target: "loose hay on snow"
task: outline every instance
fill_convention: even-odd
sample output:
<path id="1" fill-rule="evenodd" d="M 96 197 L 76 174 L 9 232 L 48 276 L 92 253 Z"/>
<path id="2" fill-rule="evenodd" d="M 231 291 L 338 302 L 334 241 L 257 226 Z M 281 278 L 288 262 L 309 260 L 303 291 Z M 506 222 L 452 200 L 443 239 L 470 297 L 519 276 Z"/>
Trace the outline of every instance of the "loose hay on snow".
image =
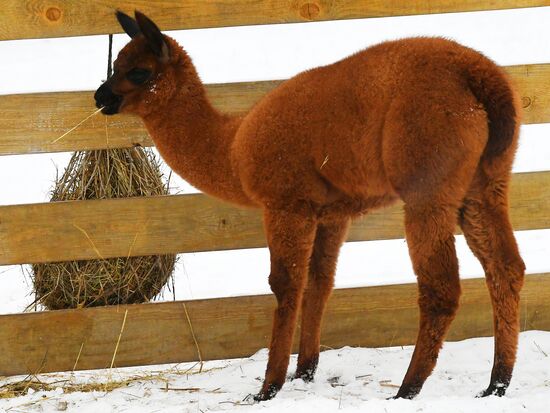
<path id="1" fill-rule="evenodd" d="M 106 305 L 139 303 L 148 301 L 158 294 L 167 283 L 173 271 L 176 259 L 175 255 L 161 255 L 137 257 L 85 260 L 32 265 L 32 275 L 37 302 L 48 309 L 76 308 Z M 56 201 L 98 199 L 161 195 L 168 195 L 168 184 L 163 182 L 158 162 L 153 153 L 140 147 L 128 149 L 116 149 L 75 152 L 61 178 L 57 177 L 51 200 Z"/>

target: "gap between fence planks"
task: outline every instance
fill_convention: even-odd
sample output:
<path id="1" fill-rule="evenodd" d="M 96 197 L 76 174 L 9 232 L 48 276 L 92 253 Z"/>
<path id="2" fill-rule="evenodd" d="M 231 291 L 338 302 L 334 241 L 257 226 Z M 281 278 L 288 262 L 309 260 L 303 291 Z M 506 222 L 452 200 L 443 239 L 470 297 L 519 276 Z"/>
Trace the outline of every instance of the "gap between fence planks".
<path id="1" fill-rule="evenodd" d="M 0 375 L 10 375 L 72 370 L 78 357 L 77 370 L 105 368 L 110 366 L 126 312 L 127 317 L 114 362 L 116 367 L 158 364 L 198 360 L 197 351 L 181 301 L 171 302 L 20 314 L 0 316 Z M 321 342 L 323 346 L 338 348 L 346 345 L 370 347 L 394 346 L 413 344 L 416 338 L 418 318 L 416 284 L 395 285 L 335 290 L 324 318 Z M 268 345 L 275 300 L 271 295 L 188 301 L 186 305 L 203 360 L 214 360 L 249 356 Z M 483 279 L 462 280 L 461 306 L 448 336 L 449 341 L 493 335 L 492 313 L 488 293 Z M 550 330 L 550 274 L 528 275 L 522 293 L 521 330 Z"/>
<path id="2" fill-rule="evenodd" d="M 58 202 L 0 207 L 0 265 L 61 261 L 98 258 L 98 251 L 104 258 L 130 255 L 134 256 L 262 247 L 266 245 L 260 213 L 252 209 L 240 209 L 201 194 L 154 197 L 138 197 L 122 199 Z M 516 230 L 550 228 L 550 172 L 514 173 L 510 197 L 512 222 Z M 402 220 L 401 204 L 389 208 L 375 211 L 363 218 L 354 222 L 347 240 L 356 241 L 403 238 L 404 234 Z M 79 228 L 87 232 L 85 236 Z"/>
<path id="3" fill-rule="evenodd" d="M 548 0 L 451 0 L 439 0 L 426 2 L 405 0 L 349 0 L 345 1 L 321 0 L 227 0 L 215 1 L 193 0 L 161 0 L 152 2 L 143 0 L 109 1 L 57 0 L 53 1 L 31 0 L 3 0 L 0 16 L 0 40 L 59 37 L 115 33 L 120 33 L 121 29 L 114 18 L 113 13 L 117 8 L 131 14 L 135 8 L 147 14 L 164 30 L 286 23 L 411 15 L 505 9 L 546 6 L 550 5 Z"/>
<path id="4" fill-rule="evenodd" d="M 93 92 L 57 92 L 0 96 L 0 130 L 3 134 L 0 138 L 0 155 L 52 152 L 128 147 L 136 145 L 149 147 L 152 143 L 140 120 L 136 117 L 120 115 L 107 118 L 98 114 L 62 140 L 52 144 L 54 140 L 88 115 L 94 110 Z M 530 65 L 510 66 L 506 68 L 516 83 L 520 92 L 524 109 L 524 123 L 539 123 L 550 122 L 550 63 Z M 243 113 L 268 92 L 277 86 L 281 81 L 256 82 L 208 85 L 207 90 L 215 106 L 222 111 L 232 113 Z M 109 130 L 108 139 L 105 132 L 106 124 Z"/>

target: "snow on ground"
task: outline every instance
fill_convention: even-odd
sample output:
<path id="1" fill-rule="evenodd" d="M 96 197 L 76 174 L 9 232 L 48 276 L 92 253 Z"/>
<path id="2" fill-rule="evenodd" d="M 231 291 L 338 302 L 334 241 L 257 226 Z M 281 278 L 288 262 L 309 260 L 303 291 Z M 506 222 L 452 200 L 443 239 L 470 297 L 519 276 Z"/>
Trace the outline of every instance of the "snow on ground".
<path id="1" fill-rule="evenodd" d="M 492 360 L 492 338 L 480 338 L 445 344 L 435 370 L 416 400 L 386 400 L 396 394 L 413 351 L 412 346 L 374 349 L 348 347 L 322 352 L 318 371 L 314 383 L 305 383 L 301 380 L 288 381 L 274 400 L 253 405 L 245 396 L 258 392 L 266 365 L 267 350 L 263 349 L 249 358 L 205 363 L 203 373 L 197 373 L 197 365 L 187 364 L 89 372 L 41 375 L 41 381 L 57 382 L 60 387 L 50 391 L 30 391 L 24 396 L 0 401 L 0 412 L 56 412 L 62 410 L 81 413 L 112 412 L 198 412 L 231 410 L 267 412 L 296 411 L 323 413 L 328 412 L 411 413 L 415 412 L 430 413 L 467 413 L 516 413 L 520 412 L 547 413 L 550 393 L 550 332 L 530 331 L 521 335 L 517 368 L 507 395 L 503 398 L 491 397 L 480 399 L 473 397 L 488 385 Z M 64 393 L 62 389 L 66 379 L 73 383 L 107 382 L 124 381 L 136 376 L 147 377 L 109 392 L 103 391 Z M 289 374 L 295 369 L 296 357 L 292 358 Z M 22 380 L 20 376 L 9 381 Z M 1 386 L 8 380 L 0 380 Z"/>
<path id="2" fill-rule="evenodd" d="M 63 394 L 62 390 L 35 393 L 0 401 L 0 411 L 21 412 L 43 411 L 116 412 L 198 412 L 235 409 L 272 412 L 295 410 L 323 412 L 334 411 L 405 412 L 546 412 L 550 393 L 550 332 L 528 332 L 522 334 L 516 371 L 509 393 L 505 398 L 474 399 L 473 395 L 487 386 L 492 360 L 492 339 L 485 338 L 445 344 L 438 366 L 419 397 L 415 401 L 385 400 L 395 393 L 410 359 L 412 348 L 368 349 L 343 348 L 322 353 L 319 373 L 314 383 L 306 384 L 299 380 L 288 383 L 274 401 L 250 406 L 242 402 L 245 395 L 258 391 L 267 356 L 265 349 L 248 359 L 208 362 L 202 374 L 182 374 L 193 365 L 163 366 L 40 376 L 41 380 L 107 384 L 134 376 L 156 375 L 158 380 L 142 379 L 108 393 L 102 392 Z M 193 58 L 204 81 L 208 83 L 276 79 L 289 77 L 304 69 L 331 62 L 378 42 L 407 36 L 438 35 L 452 38 L 481 51 L 502 65 L 550 62 L 550 7 L 532 9 L 282 25 L 180 31 L 169 33 L 183 44 Z M 0 67 L 0 94 L 64 90 L 91 90 L 96 88 L 105 76 L 107 36 L 0 42 L 0 54 L 7 57 Z M 181 254 L 175 277 L 175 292 L 167 291 L 161 299 L 192 299 L 267 293 L 268 253 L 265 249 Z M 404 240 L 345 244 L 339 261 L 336 288 L 415 282 Z M 1 205 L 46 202 L 57 168 L 65 168 L 70 153 L 2 157 L 0 164 Z M 550 170 L 550 125 L 524 125 L 514 172 Z M 30 281 L 17 266 L 0 267 L 0 314 L 23 311 L 32 301 Z M 517 232 L 518 241 L 529 273 L 550 271 L 550 230 Z M 462 237 L 456 237 L 462 278 L 482 276 L 481 268 L 467 248 Z M 196 192 L 181 179 L 173 178 L 174 191 Z M 127 40 L 124 35 L 115 35 L 115 53 Z"/>

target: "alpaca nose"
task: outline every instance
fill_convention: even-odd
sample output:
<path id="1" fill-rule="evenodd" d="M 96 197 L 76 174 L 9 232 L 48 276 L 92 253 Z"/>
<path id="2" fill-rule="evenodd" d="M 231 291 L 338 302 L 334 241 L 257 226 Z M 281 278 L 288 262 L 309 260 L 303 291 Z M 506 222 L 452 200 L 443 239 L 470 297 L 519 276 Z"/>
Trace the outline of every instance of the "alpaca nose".
<path id="1" fill-rule="evenodd" d="M 94 95 L 95 102 L 97 108 L 104 108 L 101 113 L 108 114 L 113 114 L 118 113 L 119 108 L 122 101 L 122 96 L 115 94 L 110 87 L 109 82 L 105 82 L 98 88 Z"/>

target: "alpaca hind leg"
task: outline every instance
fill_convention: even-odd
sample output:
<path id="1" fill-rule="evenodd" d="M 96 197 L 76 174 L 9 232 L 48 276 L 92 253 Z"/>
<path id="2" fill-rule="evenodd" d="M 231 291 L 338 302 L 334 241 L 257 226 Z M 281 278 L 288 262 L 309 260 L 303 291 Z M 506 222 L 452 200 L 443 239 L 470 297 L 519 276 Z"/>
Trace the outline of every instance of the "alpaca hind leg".
<path id="1" fill-rule="evenodd" d="M 320 348 L 320 336 L 321 322 L 326 304 L 333 287 L 336 264 L 340 248 L 345 240 L 349 226 L 350 220 L 346 218 L 334 222 L 319 224 L 310 263 L 308 281 L 302 303 L 302 311 L 300 347 L 297 368 L 295 376 L 309 382 L 313 379 L 318 363 Z"/>
<path id="2" fill-rule="evenodd" d="M 496 395 L 500 396 L 504 395 L 511 379 L 516 356 L 519 331 L 519 305 L 520 291 L 523 284 L 525 266 L 520 256 L 508 215 L 506 198 L 507 188 L 506 181 L 497 184 L 481 177 L 476 179 L 470 192 L 466 198 L 460 216 L 460 223 L 469 246 L 483 266 L 493 307 L 495 344 L 494 353 L 494 361 L 489 387 L 480 396 Z"/>
<path id="3" fill-rule="evenodd" d="M 410 206 L 406 204 L 405 209 L 405 219 L 406 235 L 409 251 L 418 282 L 419 294 L 418 300 L 420 312 L 419 331 L 414 352 L 409 367 L 396 398 L 412 398 L 419 393 L 425 381 L 434 368 L 443 340 L 454 317 L 459 304 L 460 288 L 457 259 L 453 234 L 456 223 L 457 211 L 453 208 L 434 205 Z"/>
<path id="4" fill-rule="evenodd" d="M 302 301 L 316 230 L 316 221 L 308 215 L 289 212 L 267 210 L 264 214 L 265 227 L 271 259 L 271 272 L 269 278 L 270 286 L 276 297 L 278 306 L 274 314 L 272 333 L 265 379 L 261 390 L 255 397 L 256 401 L 268 400 L 275 396 L 285 382 L 299 307 Z"/>

